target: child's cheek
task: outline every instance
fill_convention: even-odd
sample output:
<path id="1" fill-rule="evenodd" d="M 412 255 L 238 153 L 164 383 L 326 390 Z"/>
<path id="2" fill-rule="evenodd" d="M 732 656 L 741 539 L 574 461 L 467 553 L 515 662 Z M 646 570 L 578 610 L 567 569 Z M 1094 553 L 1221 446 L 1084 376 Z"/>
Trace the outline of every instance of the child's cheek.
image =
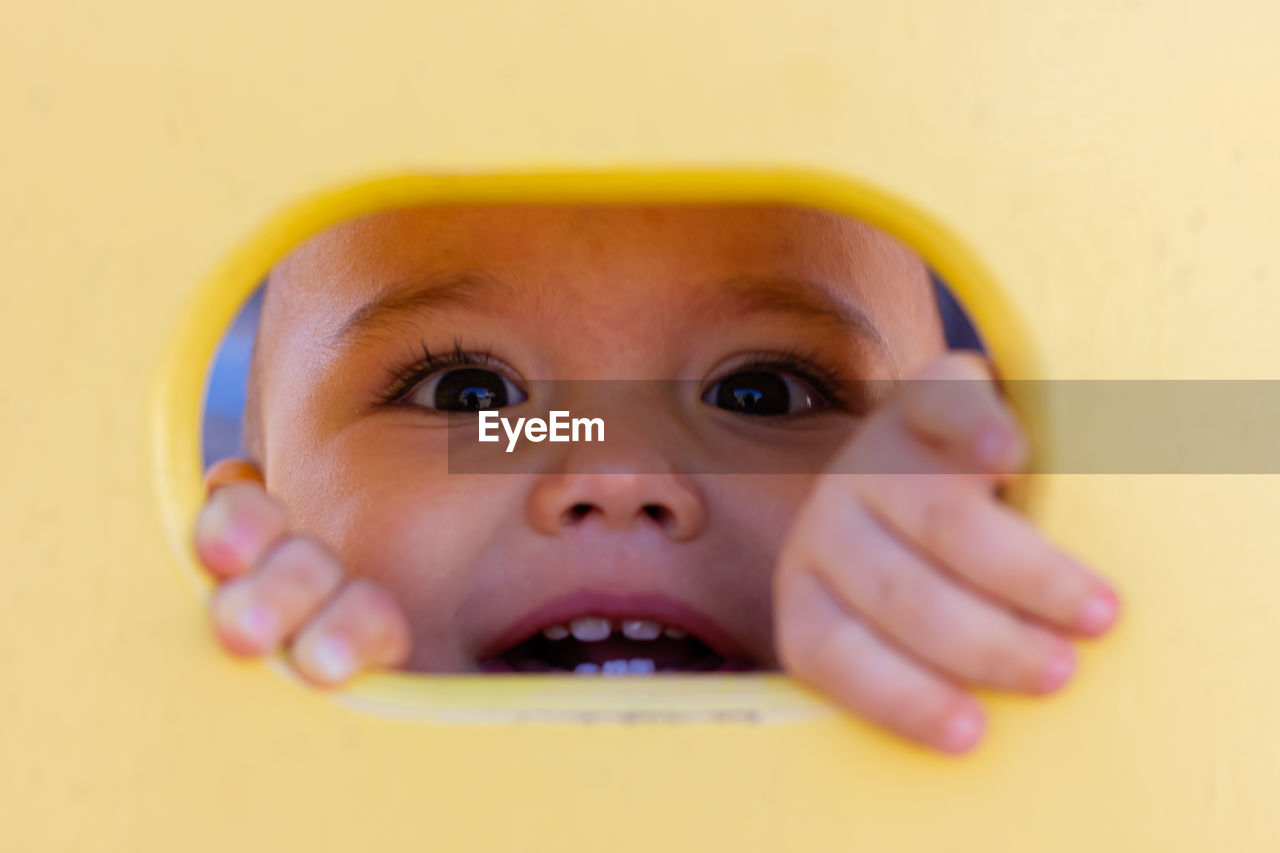
<path id="1" fill-rule="evenodd" d="M 724 514 L 729 518 L 735 519 L 741 530 L 749 531 L 756 547 L 775 557 L 785 535 L 817 475 L 766 475 L 738 478 L 725 489 L 721 499 L 729 511 Z"/>
<path id="2" fill-rule="evenodd" d="M 341 551 L 354 573 L 370 577 L 386 586 L 406 610 L 413 632 L 414 650 L 411 663 L 412 668 L 454 672 L 463 664 L 459 640 L 466 636 L 466 627 L 456 624 L 456 615 L 474 583 L 486 551 L 516 520 L 510 513 L 517 477 L 454 476 L 427 483 L 402 477 L 400 487 L 385 487 L 360 504 L 360 511 L 343 519 L 344 533 Z"/>

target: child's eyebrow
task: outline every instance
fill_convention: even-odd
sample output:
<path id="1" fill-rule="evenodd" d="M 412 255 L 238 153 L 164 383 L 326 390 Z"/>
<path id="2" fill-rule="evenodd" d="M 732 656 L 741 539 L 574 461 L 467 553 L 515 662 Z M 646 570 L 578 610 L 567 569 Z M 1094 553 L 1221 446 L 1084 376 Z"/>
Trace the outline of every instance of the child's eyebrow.
<path id="1" fill-rule="evenodd" d="M 485 299 L 502 296 L 511 290 L 510 284 L 488 274 L 475 271 L 453 271 L 418 276 L 395 283 L 386 289 L 383 294 L 360 307 L 352 313 L 330 340 L 330 346 L 348 345 L 355 346 L 386 331 L 394 331 L 401 322 L 431 310 L 454 306 L 471 306 Z"/>
<path id="2" fill-rule="evenodd" d="M 825 326 L 840 334 L 849 334 L 885 347 L 884 338 L 867 315 L 833 286 L 822 282 L 782 276 L 740 275 L 722 281 L 709 290 L 709 305 L 717 315 L 726 310 L 786 316 L 813 325 Z M 330 346 L 356 346 L 384 332 L 396 331 L 400 324 L 429 311 L 449 307 L 469 307 L 484 302 L 508 297 L 514 289 L 510 283 L 486 273 L 475 271 L 450 271 L 405 279 L 387 288 L 382 295 L 363 305 L 352 313 L 330 340 Z"/>
<path id="3" fill-rule="evenodd" d="M 871 341 L 883 348 L 887 344 L 875 325 L 865 312 L 831 285 L 824 282 L 790 277 L 743 275 L 724 280 L 716 290 L 715 302 L 745 313 L 763 313 L 788 316 L 800 321 L 829 327 L 838 333 L 849 334 Z"/>

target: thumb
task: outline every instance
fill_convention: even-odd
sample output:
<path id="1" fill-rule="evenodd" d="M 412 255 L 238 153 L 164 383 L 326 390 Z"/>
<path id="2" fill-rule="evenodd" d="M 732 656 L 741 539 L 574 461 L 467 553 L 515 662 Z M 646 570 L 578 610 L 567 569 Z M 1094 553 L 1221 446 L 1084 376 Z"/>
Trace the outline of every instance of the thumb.
<path id="1" fill-rule="evenodd" d="M 901 410 L 908 428 L 924 441 L 960 454 L 972 462 L 977 472 L 1000 475 L 1014 473 L 1026 465 L 1028 449 L 1022 430 L 1007 403 L 1003 400 L 993 379 L 991 366 L 986 359 L 971 353 L 951 353 L 932 362 L 906 384 L 901 397 Z"/>

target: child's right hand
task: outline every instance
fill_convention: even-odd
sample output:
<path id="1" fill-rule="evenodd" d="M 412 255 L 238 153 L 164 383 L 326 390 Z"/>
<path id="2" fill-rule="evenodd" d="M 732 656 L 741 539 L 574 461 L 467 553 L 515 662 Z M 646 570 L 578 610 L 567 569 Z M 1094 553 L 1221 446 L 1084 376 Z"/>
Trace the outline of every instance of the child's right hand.
<path id="1" fill-rule="evenodd" d="M 340 685 L 361 671 L 404 666 L 410 651 L 410 626 L 404 612 L 386 588 L 366 579 L 348 577 L 337 557 L 315 539 L 289 530 L 285 508 L 266 492 L 251 465 L 229 459 L 212 467 L 205 479 L 210 495 L 196 522 L 195 545 L 200 561 L 219 583 L 212 600 L 211 615 L 215 631 L 225 648 L 241 656 L 258 656 L 287 648 L 293 668 L 306 679 L 320 686 Z"/>

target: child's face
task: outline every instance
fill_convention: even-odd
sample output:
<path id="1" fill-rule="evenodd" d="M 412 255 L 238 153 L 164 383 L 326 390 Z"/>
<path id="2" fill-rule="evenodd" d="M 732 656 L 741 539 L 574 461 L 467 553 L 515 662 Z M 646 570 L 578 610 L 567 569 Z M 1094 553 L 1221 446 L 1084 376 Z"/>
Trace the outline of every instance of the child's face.
<path id="1" fill-rule="evenodd" d="M 635 657 L 654 659 L 658 667 L 775 666 L 770 601 L 774 558 L 812 474 L 750 473 L 785 468 L 812 472 L 848 435 L 857 413 L 829 397 L 826 380 L 901 379 L 945 349 L 928 274 L 918 256 L 868 226 L 817 211 L 774 206 L 606 207 L 430 207 L 372 216 L 329 230 L 299 248 L 271 274 L 255 356 L 255 452 L 270 491 L 285 501 L 296 526 L 329 543 L 353 573 L 377 579 L 398 597 L 413 623 L 412 670 L 457 672 Z M 494 476 L 448 473 L 448 433 L 476 429 L 433 409 L 462 369 L 464 385 L 489 387 L 518 416 L 517 404 L 535 380 L 679 379 L 690 394 L 645 395 L 644 412 L 606 416 L 606 444 L 559 444 L 543 470 Z M 648 640 L 641 653 L 571 640 L 520 642 L 582 617 L 653 621 L 694 634 L 718 655 L 687 639 Z M 764 396 L 792 413 L 766 417 L 734 411 L 729 387 Z M 743 473 L 695 474 L 700 456 L 719 460 L 702 468 Z M 584 399 L 573 414 L 600 415 Z M 655 628 L 631 626 L 638 637 Z M 663 458 L 675 446 L 683 458 Z"/>

